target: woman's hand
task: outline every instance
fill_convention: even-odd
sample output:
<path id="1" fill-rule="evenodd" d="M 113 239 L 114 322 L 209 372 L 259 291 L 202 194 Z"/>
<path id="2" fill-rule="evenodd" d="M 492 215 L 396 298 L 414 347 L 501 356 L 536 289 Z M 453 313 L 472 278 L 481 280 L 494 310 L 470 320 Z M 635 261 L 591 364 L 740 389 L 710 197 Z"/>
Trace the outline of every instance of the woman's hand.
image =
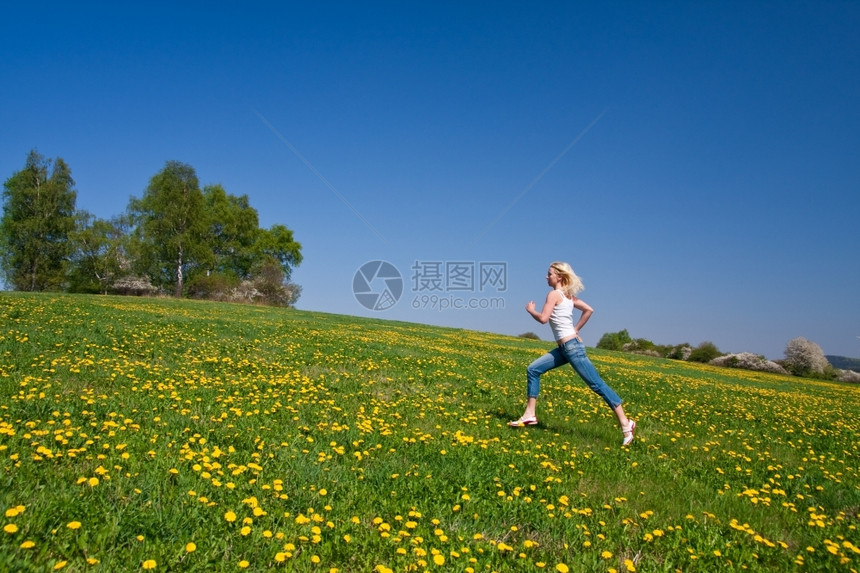
<path id="1" fill-rule="evenodd" d="M 543 324 L 548 322 L 554 308 L 561 300 L 563 295 L 559 291 L 553 290 L 548 293 L 548 295 L 541 312 L 537 312 L 535 303 L 531 300 L 526 306 L 526 310 L 534 319 Z"/>

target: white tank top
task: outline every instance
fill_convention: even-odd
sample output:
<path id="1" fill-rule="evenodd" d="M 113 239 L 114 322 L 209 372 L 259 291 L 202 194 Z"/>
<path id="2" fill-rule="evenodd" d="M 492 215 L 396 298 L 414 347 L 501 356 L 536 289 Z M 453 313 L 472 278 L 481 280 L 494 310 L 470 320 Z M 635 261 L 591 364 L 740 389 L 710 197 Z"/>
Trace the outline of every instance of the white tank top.
<path id="1" fill-rule="evenodd" d="M 550 326 L 556 341 L 560 341 L 565 338 L 577 335 L 573 322 L 573 301 L 565 296 L 561 289 L 555 289 L 562 295 L 562 301 L 555 305 L 549 319 Z"/>

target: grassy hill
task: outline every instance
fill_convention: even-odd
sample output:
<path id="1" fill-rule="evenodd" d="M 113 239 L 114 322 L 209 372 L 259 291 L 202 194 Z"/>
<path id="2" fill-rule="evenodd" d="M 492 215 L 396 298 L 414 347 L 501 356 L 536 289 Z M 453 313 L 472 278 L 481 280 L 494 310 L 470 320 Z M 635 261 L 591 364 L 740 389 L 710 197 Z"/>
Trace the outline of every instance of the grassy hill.
<path id="1" fill-rule="evenodd" d="M 857 526 L 860 509 L 860 394 L 852 386 L 593 350 L 590 356 L 638 424 L 636 442 L 624 449 L 612 414 L 567 367 L 543 378 L 538 427 L 512 430 L 505 423 L 519 416 L 524 403 L 525 366 L 551 345 L 544 342 L 477 332 L 291 310 L 179 300 L 4 293 L 0 295 L 0 507 L 0 570 L 5 571 L 159 571 L 389 571 L 848 571 L 860 569 Z"/>

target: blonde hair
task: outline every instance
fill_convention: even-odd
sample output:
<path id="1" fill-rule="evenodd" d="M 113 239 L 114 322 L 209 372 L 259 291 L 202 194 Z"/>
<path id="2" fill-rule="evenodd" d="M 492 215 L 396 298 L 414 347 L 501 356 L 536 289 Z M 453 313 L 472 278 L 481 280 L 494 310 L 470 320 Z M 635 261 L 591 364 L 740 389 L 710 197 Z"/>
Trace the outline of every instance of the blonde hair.
<path id="1" fill-rule="evenodd" d="M 576 275 L 571 266 L 565 262 L 555 261 L 549 267 L 556 271 L 561 280 L 562 290 L 568 297 L 573 298 L 585 288 L 580 277 Z"/>

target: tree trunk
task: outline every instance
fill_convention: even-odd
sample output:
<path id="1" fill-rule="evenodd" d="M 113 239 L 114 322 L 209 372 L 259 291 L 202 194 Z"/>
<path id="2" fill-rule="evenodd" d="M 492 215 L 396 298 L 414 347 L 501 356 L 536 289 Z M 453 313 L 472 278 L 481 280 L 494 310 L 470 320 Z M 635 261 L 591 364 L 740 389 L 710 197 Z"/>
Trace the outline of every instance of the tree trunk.
<path id="1" fill-rule="evenodd" d="M 177 283 L 175 293 L 175 295 L 178 299 L 182 294 L 183 283 L 182 262 L 182 257 L 183 253 L 182 248 L 180 245 L 179 250 L 177 266 Z"/>

